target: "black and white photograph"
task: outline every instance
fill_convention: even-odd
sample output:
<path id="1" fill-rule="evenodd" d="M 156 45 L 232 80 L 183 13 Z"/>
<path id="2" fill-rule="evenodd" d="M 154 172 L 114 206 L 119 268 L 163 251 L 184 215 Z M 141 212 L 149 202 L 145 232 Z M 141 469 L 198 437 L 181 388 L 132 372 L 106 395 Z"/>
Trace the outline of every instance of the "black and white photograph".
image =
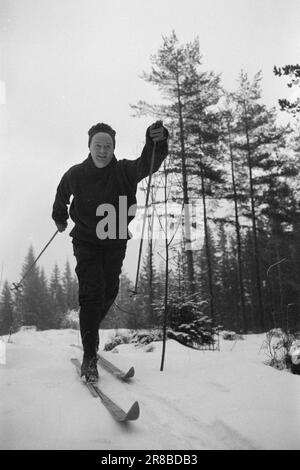
<path id="1" fill-rule="evenodd" d="M 35 0 L 0 0 L 0 449 L 7 451 L 86 451 L 100 465 L 201 465 L 202 451 L 239 450 L 300 450 L 300 1 L 294 0 Z"/>

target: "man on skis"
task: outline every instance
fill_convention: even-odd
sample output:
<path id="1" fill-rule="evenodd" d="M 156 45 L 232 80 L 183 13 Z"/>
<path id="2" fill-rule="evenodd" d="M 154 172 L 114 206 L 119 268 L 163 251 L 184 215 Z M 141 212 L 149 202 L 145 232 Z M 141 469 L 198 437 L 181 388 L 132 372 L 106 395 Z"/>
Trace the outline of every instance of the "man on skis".
<path id="1" fill-rule="evenodd" d="M 146 142 L 140 157 L 135 160 L 117 160 L 114 153 L 116 132 L 108 124 L 100 123 L 93 126 L 88 132 L 89 155 L 83 162 L 73 166 L 64 174 L 58 186 L 52 212 L 52 217 L 60 233 L 66 229 L 69 215 L 75 224 L 70 234 L 77 263 L 75 270 L 79 281 L 80 328 L 83 350 L 83 359 L 80 373 L 87 381 L 94 382 L 98 380 L 97 359 L 97 352 L 99 344 L 99 325 L 108 312 L 118 293 L 120 275 L 129 236 L 128 225 L 134 217 L 131 210 L 128 216 L 128 209 L 136 203 L 137 184 L 150 173 L 153 150 L 154 154 L 153 172 L 157 171 L 168 153 L 168 132 L 160 120 L 148 127 L 146 134 Z M 106 215 L 111 207 L 117 216 L 108 220 Z M 69 212 L 68 206 L 73 195 Z M 108 230 L 104 228 L 109 225 Z"/>

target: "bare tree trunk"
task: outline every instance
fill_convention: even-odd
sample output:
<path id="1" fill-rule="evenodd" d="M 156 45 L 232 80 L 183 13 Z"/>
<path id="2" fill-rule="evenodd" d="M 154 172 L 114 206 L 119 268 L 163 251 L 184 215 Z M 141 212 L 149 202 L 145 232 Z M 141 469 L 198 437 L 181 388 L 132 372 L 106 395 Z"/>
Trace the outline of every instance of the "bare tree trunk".
<path id="1" fill-rule="evenodd" d="M 149 327 L 154 327 L 154 314 L 153 309 L 154 293 L 153 288 L 154 290 L 153 275 L 153 237 L 154 215 L 154 206 L 152 206 L 152 211 L 149 230 L 149 307 L 148 305 L 149 311 Z M 153 187 L 152 185 L 151 191 L 151 195 L 152 201 L 154 200 L 153 191 Z"/>
<path id="2" fill-rule="evenodd" d="M 165 208 L 165 251 L 166 255 L 165 270 L 165 284 L 164 307 L 164 311 L 163 334 L 163 344 L 160 371 L 163 371 L 164 365 L 166 345 L 167 333 L 167 329 L 168 307 L 168 296 L 169 274 L 169 255 L 168 232 L 168 225 L 167 202 L 167 177 L 166 166 L 164 162 L 165 186 L 164 184 Z"/>
<path id="3" fill-rule="evenodd" d="M 182 107 L 181 96 L 181 92 L 178 71 L 177 72 L 177 95 L 178 103 L 179 119 L 180 137 L 181 151 L 182 173 L 183 194 L 184 206 L 184 217 L 185 231 L 184 229 L 186 243 L 185 244 L 187 261 L 189 286 L 190 293 L 195 293 L 194 269 L 193 260 L 193 255 L 191 247 L 191 233 L 190 229 L 191 225 L 190 222 L 189 201 L 188 190 L 187 177 L 186 162 L 185 141 L 183 120 Z"/>
<path id="4" fill-rule="evenodd" d="M 241 308 L 243 327 L 243 332 L 246 333 L 248 329 L 247 319 L 246 315 L 245 304 L 245 292 L 243 280 L 242 258 L 241 245 L 240 226 L 239 222 L 238 205 L 238 201 L 236 185 L 235 178 L 234 163 L 232 147 L 230 125 L 227 120 L 228 137 L 231 165 L 232 184 L 234 196 L 235 218 L 235 224 L 237 244 L 238 258 L 238 268 L 239 284 L 240 296 Z"/>
<path id="5" fill-rule="evenodd" d="M 260 262 L 258 242 L 257 235 L 256 216 L 255 209 L 254 192 L 254 188 L 252 170 L 251 151 L 250 144 L 249 131 L 247 111 L 246 107 L 246 103 L 244 101 L 245 121 L 245 130 L 247 145 L 247 155 L 249 172 L 250 192 L 251 209 L 252 227 L 253 232 L 254 254 L 256 274 L 256 287 L 258 299 L 259 317 L 260 323 L 260 327 L 262 331 L 265 329 L 265 322 L 263 306 L 262 293 L 261 285 Z"/>
<path id="6" fill-rule="evenodd" d="M 200 163 L 201 185 L 202 194 L 203 210 L 204 227 L 205 235 L 206 259 L 207 261 L 208 275 L 210 302 L 210 314 L 212 322 L 212 326 L 216 325 L 215 324 L 214 297 L 213 288 L 212 271 L 211 256 L 209 242 L 208 224 L 207 219 L 206 197 L 205 188 L 205 183 L 203 167 L 202 160 L 201 149 L 200 152 Z"/>
<path id="7" fill-rule="evenodd" d="M 280 312 L 281 326 L 284 331 L 285 329 L 285 323 L 284 319 L 285 315 L 284 311 L 283 298 L 282 279 L 281 263 L 280 262 L 279 251 L 278 244 L 276 241 L 276 250 L 277 266 L 277 270 L 279 285 L 279 290 L 278 292 L 279 296 Z"/>

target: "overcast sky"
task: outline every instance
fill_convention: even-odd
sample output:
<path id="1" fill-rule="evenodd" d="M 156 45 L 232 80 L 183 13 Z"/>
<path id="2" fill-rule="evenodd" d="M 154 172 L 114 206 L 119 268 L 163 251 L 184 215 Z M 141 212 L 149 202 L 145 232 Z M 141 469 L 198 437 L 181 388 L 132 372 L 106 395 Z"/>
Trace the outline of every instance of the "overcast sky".
<path id="1" fill-rule="evenodd" d="M 283 81 L 273 76 L 273 66 L 300 62 L 300 4 L 299 0 L 150 0 L 0 0 L 0 210 L 1 224 L 0 269 L 3 265 L 3 278 L 18 282 L 22 264 L 31 242 L 37 255 L 57 228 L 50 217 L 57 185 L 63 173 L 72 165 L 85 159 L 88 153 L 87 142 L 87 131 L 95 122 L 107 122 L 117 130 L 116 158 L 137 158 L 143 146 L 145 130 L 152 120 L 132 118 L 129 105 L 141 99 L 159 104 L 159 93 L 139 77 L 143 70 L 148 71 L 150 67 L 150 55 L 155 53 L 162 43 L 162 36 L 169 35 L 174 28 L 181 43 L 190 41 L 199 36 L 204 69 L 222 73 L 222 82 L 229 89 L 234 89 L 239 72 L 243 68 L 251 77 L 259 70 L 263 70 L 263 99 L 269 106 L 276 106 L 279 97 L 290 95 Z M 56 261 L 62 267 L 67 259 L 75 266 L 71 246 L 71 239 L 66 232 L 58 235 L 40 261 L 49 275 Z M 130 241 L 124 268 L 133 276 L 136 265 L 137 244 Z"/>

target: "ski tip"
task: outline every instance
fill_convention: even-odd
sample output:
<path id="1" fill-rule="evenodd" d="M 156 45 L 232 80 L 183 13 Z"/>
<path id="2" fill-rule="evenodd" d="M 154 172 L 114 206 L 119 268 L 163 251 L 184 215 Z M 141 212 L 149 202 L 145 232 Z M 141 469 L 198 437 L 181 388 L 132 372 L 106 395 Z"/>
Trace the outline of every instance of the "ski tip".
<path id="1" fill-rule="evenodd" d="M 123 378 L 124 382 L 125 381 L 132 378 L 132 376 L 133 378 L 135 374 L 135 370 L 134 367 L 131 367 Z"/>
<path id="2" fill-rule="evenodd" d="M 128 412 L 126 417 L 126 421 L 131 420 L 136 420 L 139 418 L 140 414 L 140 410 L 138 402 L 134 402 L 132 406 Z"/>
<path id="3" fill-rule="evenodd" d="M 129 369 L 128 376 L 133 377 L 135 375 L 135 371 L 134 367 L 132 367 Z"/>

